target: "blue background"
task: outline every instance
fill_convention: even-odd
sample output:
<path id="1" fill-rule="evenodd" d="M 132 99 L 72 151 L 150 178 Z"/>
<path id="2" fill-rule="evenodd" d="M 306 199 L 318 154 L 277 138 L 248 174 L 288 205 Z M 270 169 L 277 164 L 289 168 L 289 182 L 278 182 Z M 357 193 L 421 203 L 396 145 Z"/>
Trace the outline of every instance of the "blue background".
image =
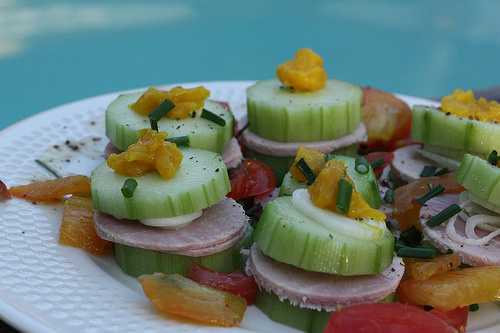
<path id="1" fill-rule="evenodd" d="M 492 1 L 282 1 L 251 0 L 149 1 L 34 1 L 0 0 L 0 129 L 20 119 L 60 104 L 103 93 L 148 85 L 190 81 L 262 79 L 272 77 L 277 64 L 289 58 L 298 47 L 311 47 L 325 58 L 327 69 L 331 77 L 408 94 L 427 97 L 446 94 L 456 87 L 484 88 L 498 83 L 498 60 L 500 56 L 500 2 Z"/>

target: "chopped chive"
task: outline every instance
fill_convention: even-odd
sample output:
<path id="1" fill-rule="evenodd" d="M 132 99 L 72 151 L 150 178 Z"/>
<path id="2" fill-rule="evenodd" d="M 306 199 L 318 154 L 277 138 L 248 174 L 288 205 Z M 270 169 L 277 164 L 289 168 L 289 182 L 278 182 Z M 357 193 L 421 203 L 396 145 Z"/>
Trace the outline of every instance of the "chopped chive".
<path id="1" fill-rule="evenodd" d="M 296 166 L 306 179 L 307 184 L 310 185 L 314 183 L 316 177 L 315 177 L 314 173 L 307 163 L 304 159 L 305 158 L 301 158 L 296 164 Z"/>
<path id="2" fill-rule="evenodd" d="M 430 177 L 435 175 L 437 168 L 438 167 L 432 166 L 424 166 L 424 167 L 420 175 L 420 177 Z"/>
<path id="3" fill-rule="evenodd" d="M 380 159 L 377 159 L 371 162 L 370 165 L 371 165 L 373 169 L 375 169 L 384 165 L 385 161 L 383 158 L 378 158 Z"/>
<path id="4" fill-rule="evenodd" d="M 388 189 L 385 194 L 383 199 L 385 203 L 392 204 L 394 201 L 394 190 L 390 189 Z"/>
<path id="5" fill-rule="evenodd" d="M 44 162 L 40 160 L 36 159 L 35 158 L 35 162 L 56 178 L 61 178 L 61 177 L 57 172 Z"/>
<path id="6" fill-rule="evenodd" d="M 489 161 L 487 162 L 493 165 L 496 166 L 498 161 L 498 154 L 496 150 L 493 150 L 488 156 L 487 160 Z"/>
<path id="7" fill-rule="evenodd" d="M 449 173 L 449 169 L 447 168 L 440 168 L 435 172 L 434 176 L 441 176 L 446 174 Z"/>
<path id="8" fill-rule="evenodd" d="M 413 258 L 430 259 L 436 257 L 438 253 L 437 252 L 436 250 L 428 247 L 402 247 L 397 250 L 397 255 L 401 257 Z"/>
<path id="9" fill-rule="evenodd" d="M 421 205 L 423 205 L 428 201 L 433 198 L 444 192 L 445 188 L 441 185 L 438 185 L 428 190 L 430 191 L 427 192 L 427 193 L 415 199 L 415 201 Z"/>
<path id="10" fill-rule="evenodd" d="M 147 116 L 150 120 L 151 128 L 156 131 L 158 131 L 158 126 L 157 122 L 175 107 L 175 105 L 171 100 L 167 99 L 166 99 L 153 111 Z"/>
<path id="11" fill-rule="evenodd" d="M 190 142 L 190 141 L 188 136 L 180 136 L 176 137 L 168 138 L 165 140 L 172 143 L 174 143 L 178 146 L 189 146 Z"/>
<path id="12" fill-rule="evenodd" d="M 361 156 L 357 156 L 355 160 L 355 169 L 358 173 L 363 174 L 367 174 L 369 171 L 369 164 L 365 158 Z"/>
<path id="13" fill-rule="evenodd" d="M 133 197 L 134 192 L 138 185 L 137 181 L 135 179 L 129 178 L 127 179 L 126 179 L 121 189 L 121 191 L 123 195 L 125 198 L 129 198 Z"/>
<path id="14" fill-rule="evenodd" d="M 470 304 L 469 307 L 469 311 L 474 312 L 478 311 L 479 309 L 479 305 L 477 304 Z"/>
<path id="15" fill-rule="evenodd" d="M 455 204 L 453 204 L 444 209 L 436 215 L 432 216 L 426 223 L 426 225 L 430 227 L 434 227 L 439 225 L 443 223 L 455 215 L 459 213 L 462 209 L 459 205 Z"/>
<path id="16" fill-rule="evenodd" d="M 200 117 L 206 119 L 215 123 L 221 126 L 225 126 L 226 124 L 226 123 L 225 119 L 212 112 L 205 109 L 203 109 Z"/>
<path id="17" fill-rule="evenodd" d="M 336 206 L 337 210 L 344 214 L 347 214 L 349 210 L 351 201 L 353 186 L 352 188 L 352 184 L 343 178 L 341 178 L 338 183 L 338 191 L 337 195 Z"/>
<path id="18" fill-rule="evenodd" d="M 413 225 L 411 228 L 401 232 L 400 238 L 402 241 L 410 246 L 417 246 L 421 243 L 422 239 L 422 235 L 420 231 L 418 231 Z"/>

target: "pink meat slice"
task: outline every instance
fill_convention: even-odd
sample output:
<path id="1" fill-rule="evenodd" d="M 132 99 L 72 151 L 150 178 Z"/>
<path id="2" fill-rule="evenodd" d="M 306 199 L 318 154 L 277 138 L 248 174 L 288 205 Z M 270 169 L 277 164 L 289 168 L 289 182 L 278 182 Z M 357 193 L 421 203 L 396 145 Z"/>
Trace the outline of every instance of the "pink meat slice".
<path id="1" fill-rule="evenodd" d="M 330 311 L 335 311 L 339 307 L 367 303 L 374 303 L 380 301 L 395 291 L 404 273 L 404 264 L 401 258 L 395 256 L 392 263 L 386 270 L 377 275 L 348 277 L 302 270 L 293 266 L 278 262 L 266 256 L 254 245 L 251 249 L 246 269 L 248 274 L 253 275 L 258 285 L 263 289 L 276 295 L 281 299 L 287 299 L 293 304 L 305 308 Z"/>
<path id="2" fill-rule="evenodd" d="M 181 229 L 171 230 L 146 226 L 137 221 L 116 219 L 112 216 L 100 213 L 95 213 L 95 223 L 97 232 L 100 237 L 109 241 L 138 248 L 179 254 L 207 255 L 219 252 L 236 244 L 241 238 L 248 224 L 248 219 L 241 205 L 228 197 L 217 204 L 203 211 L 203 215 L 199 218 Z"/>
<path id="3" fill-rule="evenodd" d="M 485 245 L 467 245 L 459 243 L 449 238 L 446 231 L 446 226 L 447 222 L 435 227 L 428 227 L 425 222 L 431 217 L 435 215 L 450 205 L 458 202 L 458 195 L 454 194 L 447 194 L 439 196 L 428 201 L 426 205 L 420 210 L 420 221 L 423 233 L 430 242 L 439 249 L 444 252 L 450 249 L 461 256 L 463 263 L 475 266 L 479 266 L 500 265 L 500 236 L 495 238 Z M 457 232 L 460 236 L 465 236 L 465 221 L 458 216 L 455 225 Z M 477 234 L 482 235 L 480 230 Z"/>
<path id="4" fill-rule="evenodd" d="M 243 158 L 242 152 L 239 144 L 236 138 L 232 138 L 226 145 L 222 155 L 224 162 L 228 168 L 236 168 L 241 162 Z M 104 151 L 104 155 L 106 159 L 113 153 L 118 154 L 122 152 L 110 142 L 106 146 Z"/>
<path id="5" fill-rule="evenodd" d="M 363 142 L 367 140 L 367 132 L 364 124 L 360 124 L 356 130 L 352 133 L 334 140 L 310 142 L 302 142 L 288 143 L 269 140 L 261 137 L 247 130 L 242 133 L 243 144 L 251 149 L 263 154 L 286 157 L 287 156 L 294 156 L 299 146 L 303 146 L 321 151 L 327 153 L 359 143 Z"/>

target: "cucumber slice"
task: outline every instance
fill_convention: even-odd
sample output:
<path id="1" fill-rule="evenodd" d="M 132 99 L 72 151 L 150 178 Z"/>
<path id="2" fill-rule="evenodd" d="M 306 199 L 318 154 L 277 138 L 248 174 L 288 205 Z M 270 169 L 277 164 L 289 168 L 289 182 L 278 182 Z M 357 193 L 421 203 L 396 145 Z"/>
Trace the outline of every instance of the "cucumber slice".
<path id="1" fill-rule="evenodd" d="M 92 196 L 94 207 L 97 211 L 109 214 L 119 218 L 123 218 L 135 220 L 171 217 L 189 214 L 197 212 L 218 202 L 230 191 L 230 184 L 226 167 L 220 155 L 208 151 L 188 148 L 182 149 L 183 159 L 180 168 L 173 179 L 166 181 L 155 171 L 134 179 L 139 183 L 132 198 L 125 198 L 120 191 L 125 180 L 130 177 L 119 175 L 109 168 L 105 162 L 98 167 L 92 172 L 91 179 Z"/>
<path id="2" fill-rule="evenodd" d="M 234 118 L 233 114 L 221 104 L 213 101 L 208 100 L 204 103 L 206 109 L 224 118 L 226 122 L 225 126 L 220 126 L 208 120 L 201 118 L 199 114 L 194 118 L 189 118 L 178 120 L 163 117 L 158 123 L 159 130 L 167 132 L 169 137 L 185 136 L 189 136 L 190 147 L 203 149 L 221 153 L 227 142 L 233 137 Z M 105 117 L 106 127 L 106 135 L 115 147 L 123 151 L 130 145 L 138 141 L 138 130 L 151 127 L 148 117 L 138 114 L 129 108 L 129 105 L 135 102 L 143 93 L 142 91 L 121 95 L 115 99 L 107 108 Z"/>
<path id="3" fill-rule="evenodd" d="M 492 165 L 482 158 L 468 154 L 467 153 L 464 157 L 456 174 L 457 180 L 471 194 L 471 198 L 479 204 L 483 203 L 490 204 L 485 208 L 492 209 L 489 207 L 500 207 L 500 168 Z M 492 210 L 498 210 L 499 208 Z"/>
<path id="4" fill-rule="evenodd" d="M 423 157 L 436 163 L 438 166 L 445 167 L 451 170 L 456 170 L 458 167 L 465 153 L 466 152 L 449 149 L 446 149 L 434 146 L 424 145 L 424 147 L 417 152 Z M 455 156 L 452 158 L 448 157 L 450 156 Z"/>
<path id="5" fill-rule="evenodd" d="M 331 140 L 344 136 L 354 131 L 361 122 L 361 110 L 362 92 L 359 87 L 344 82 L 333 80 L 329 80 L 324 88 L 315 92 L 294 92 L 281 88 L 281 84 L 277 79 L 258 82 L 247 89 L 247 105 L 249 129 L 254 133 L 267 139 L 282 142 L 305 142 Z"/>
<path id="6" fill-rule="evenodd" d="M 273 170 L 277 179 L 278 184 L 281 184 L 292 163 L 294 159 L 294 156 L 287 156 L 287 157 L 267 155 L 256 151 L 246 146 L 245 153 L 245 157 L 259 160 L 265 163 L 270 166 Z M 335 150 L 335 154 L 347 156 L 357 156 L 358 144 L 354 144 L 338 150 Z"/>
<path id="7" fill-rule="evenodd" d="M 452 115 L 447 115 L 433 107 L 425 106 L 415 106 L 413 109 L 412 138 L 425 144 L 441 148 L 440 154 L 453 159 L 457 157 L 457 152 L 461 151 L 485 157 L 493 150 L 500 150 L 500 125 L 462 118 Z"/>
<path id="8" fill-rule="evenodd" d="M 289 301 L 285 299 L 281 301 L 278 296 L 262 290 L 258 292 L 255 305 L 272 320 L 308 333 L 322 333 L 324 330 L 330 318 L 331 312 L 307 309 L 292 305 Z M 387 303 L 394 302 L 395 294 L 391 294 L 379 303 Z"/>
<path id="9" fill-rule="evenodd" d="M 299 212 L 293 205 L 290 197 L 280 197 L 266 205 L 254 233 L 254 239 L 264 254 L 278 261 L 285 263 L 307 270 L 349 276 L 371 274 L 377 274 L 381 272 L 392 263 L 393 257 L 394 237 L 387 229 L 379 239 L 369 241 L 346 236 L 338 233 L 333 233 L 319 224 Z"/>
<path id="10" fill-rule="evenodd" d="M 330 158 L 343 161 L 346 165 L 348 175 L 352 180 L 357 191 L 361 193 L 363 197 L 372 208 L 380 208 L 382 201 L 378 187 L 378 183 L 370 165 L 369 170 L 366 174 L 359 174 L 355 169 L 355 158 L 335 154 Z M 280 189 L 280 196 L 291 196 L 295 190 L 305 188 L 307 187 L 305 183 L 300 183 L 293 178 L 289 172 L 284 177 Z"/>
<path id="11" fill-rule="evenodd" d="M 287 300 L 280 301 L 280 300 L 276 295 L 263 291 L 259 291 L 257 295 L 255 305 L 272 320 L 308 333 L 322 333 L 328 322 L 331 312 L 319 311 L 301 308 L 293 305 Z"/>
<path id="12" fill-rule="evenodd" d="M 233 247 L 211 255 L 199 257 L 192 257 L 143 249 L 120 244 L 114 242 L 114 256 L 117 263 L 122 270 L 127 274 L 136 277 L 145 274 L 151 274 L 156 272 L 186 274 L 192 264 L 195 263 L 219 272 L 224 272 L 228 273 L 242 268 L 245 261 L 245 257 L 241 254 L 241 250 L 251 247 L 252 241 L 253 228 L 248 225 L 244 235 L 240 242 Z"/>

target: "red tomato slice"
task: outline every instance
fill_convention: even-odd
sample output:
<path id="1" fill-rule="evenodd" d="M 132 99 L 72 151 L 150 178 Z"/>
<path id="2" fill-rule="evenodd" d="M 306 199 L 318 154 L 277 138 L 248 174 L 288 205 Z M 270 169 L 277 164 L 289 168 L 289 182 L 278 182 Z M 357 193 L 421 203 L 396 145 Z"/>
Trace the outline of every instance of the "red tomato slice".
<path id="1" fill-rule="evenodd" d="M 248 305 L 254 304 L 258 287 L 253 278 L 246 275 L 240 272 L 224 273 L 220 273 L 198 265 L 193 264 L 188 272 L 187 277 L 203 285 L 238 295 L 246 299 Z"/>
<path id="2" fill-rule="evenodd" d="M 444 312 L 436 309 L 431 310 L 430 312 L 435 315 L 447 322 L 450 325 L 454 327 L 461 333 L 465 332 L 467 324 L 468 319 L 469 307 L 462 307 L 454 310 Z"/>
<path id="3" fill-rule="evenodd" d="M 231 187 L 231 191 L 227 196 L 236 200 L 256 197 L 257 196 L 264 196 L 272 192 L 276 186 L 277 181 L 272 168 L 262 162 L 255 160 L 244 160 L 238 168 L 231 171 L 230 173 Z"/>
<path id="4" fill-rule="evenodd" d="M 373 163 L 375 161 L 379 160 L 383 160 L 384 163 L 380 166 L 374 169 L 374 171 L 377 177 L 379 177 L 383 171 L 385 167 L 391 163 L 394 158 L 394 154 L 391 152 L 373 152 L 366 155 L 365 156 L 365 157 L 369 163 Z"/>
<path id="5" fill-rule="evenodd" d="M 418 307 L 399 303 L 379 303 L 377 304 L 365 304 L 352 306 L 333 313 L 324 332 L 325 333 L 419 333 L 423 332 L 428 333 L 456 333 L 457 331 L 443 320 L 436 316 Z"/>

